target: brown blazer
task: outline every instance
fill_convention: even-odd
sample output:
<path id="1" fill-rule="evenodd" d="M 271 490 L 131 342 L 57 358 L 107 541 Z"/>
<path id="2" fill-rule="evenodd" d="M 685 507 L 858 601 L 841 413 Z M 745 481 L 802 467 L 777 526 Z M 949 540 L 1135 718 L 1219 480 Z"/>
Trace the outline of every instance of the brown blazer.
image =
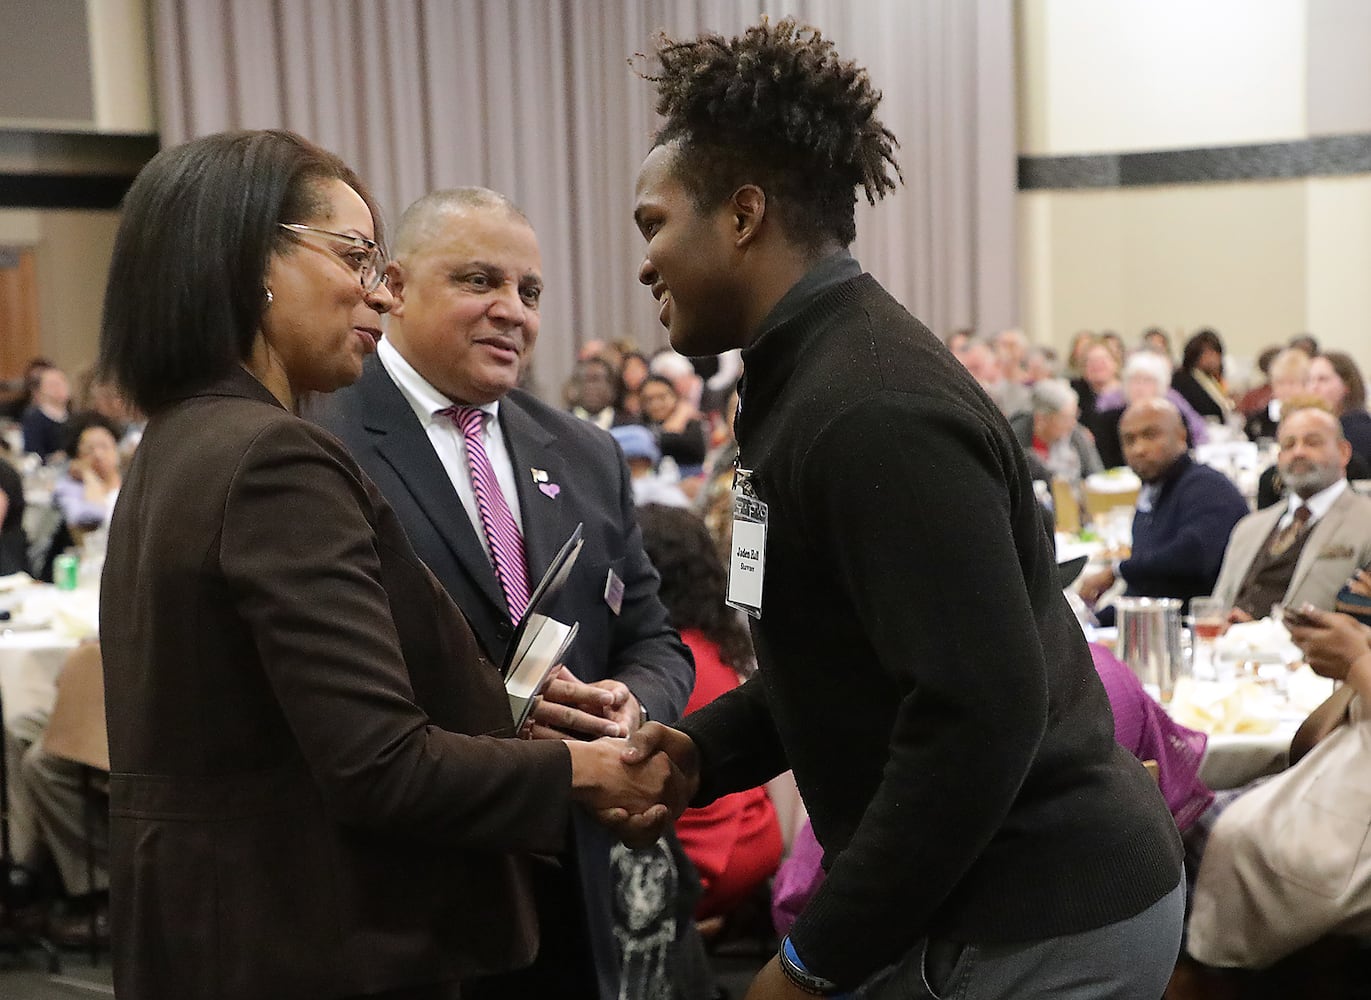
<path id="1" fill-rule="evenodd" d="M 171 405 L 150 421 L 121 493 L 110 531 L 101 609 L 111 762 L 111 907 L 116 990 L 127 1000 L 218 998 L 325 998 L 439 983 L 528 963 L 538 937 L 520 853 L 551 853 L 561 848 L 569 817 L 570 756 L 562 742 L 510 740 L 511 717 L 497 671 L 482 655 L 465 620 L 415 554 L 388 505 L 334 437 L 284 410 L 259 382 L 241 369 L 218 385 Z"/>

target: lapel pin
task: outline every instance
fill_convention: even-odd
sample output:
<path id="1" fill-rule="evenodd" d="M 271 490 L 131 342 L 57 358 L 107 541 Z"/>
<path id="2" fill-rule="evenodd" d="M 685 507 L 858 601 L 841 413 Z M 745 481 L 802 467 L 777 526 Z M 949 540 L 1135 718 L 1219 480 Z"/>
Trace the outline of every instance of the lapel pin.
<path id="1" fill-rule="evenodd" d="M 560 494 L 560 485 L 553 483 L 544 481 L 538 483 L 538 489 L 550 499 L 554 499 Z"/>
<path id="2" fill-rule="evenodd" d="M 536 483 L 543 484 L 549 481 L 548 473 L 544 470 L 536 468 L 531 468 L 531 472 L 533 480 Z"/>

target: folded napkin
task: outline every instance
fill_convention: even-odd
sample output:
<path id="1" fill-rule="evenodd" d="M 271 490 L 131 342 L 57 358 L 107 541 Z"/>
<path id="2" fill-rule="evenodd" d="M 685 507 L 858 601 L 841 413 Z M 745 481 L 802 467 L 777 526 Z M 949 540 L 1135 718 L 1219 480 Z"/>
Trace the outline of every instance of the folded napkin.
<path id="1" fill-rule="evenodd" d="M 1269 617 L 1257 621 L 1238 623 L 1229 626 L 1226 632 L 1214 642 L 1215 655 L 1219 660 L 1241 662 L 1291 664 L 1300 662 L 1304 655 L 1291 641 L 1289 633 L 1281 621 Z"/>
<path id="2" fill-rule="evenodd" d="M 1250 680 L 1211 682 L 1182 677 L 1176 683 L 1168 711 L 1173 720 L 1184 726 L 1211 734 L 1267 734 L 1277 729 L 1283 715 L 1281 703 L 1271 691 Z"/>

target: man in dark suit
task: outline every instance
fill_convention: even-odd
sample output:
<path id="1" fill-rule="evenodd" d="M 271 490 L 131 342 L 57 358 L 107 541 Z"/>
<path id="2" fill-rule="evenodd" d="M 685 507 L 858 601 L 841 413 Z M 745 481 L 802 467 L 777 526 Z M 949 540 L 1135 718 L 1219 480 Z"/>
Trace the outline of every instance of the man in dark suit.
<path id="1" fill-rule="evenodd" d="M 628 472 L 612 436 L 515 388 L 537 338 L 542 280 L 537 238 L 529 222 L 507 198 L 485 189 L 466 188 L 430 194 L 409 208 L 400 221 L 388 276 L 395 301 L 388 334 L 357 384 L 331 397 L 318 419 L 344 441 L 393 506 L 415 548 L 464 612 L 489 656 L 500 661 L 531 590 L 578 522 L 584 525 L 585 547 L 551 614 L 581 627 L 562 672 L 548 689 L 533 719 L 536 739 L 632 734 L 645 718 L 675 720 L 693 687 L 693 664 L 657 596 L 658 578 L 642 548 Z M 589 817 L 578 813 L 573 824 L 575 849 L 560 867 L 544 869 L 537 891 L 543 945 L 535 965 L 523 973 L 468 983 L 463 996 L 618 997 L 621 970 L 610 909 L 610 837 Z"/>

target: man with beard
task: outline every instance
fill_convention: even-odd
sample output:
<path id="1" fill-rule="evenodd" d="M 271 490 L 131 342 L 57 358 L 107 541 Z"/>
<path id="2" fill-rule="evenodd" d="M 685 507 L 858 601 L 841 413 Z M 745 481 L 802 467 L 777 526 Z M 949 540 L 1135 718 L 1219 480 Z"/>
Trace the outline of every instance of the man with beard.
<path id="1" fill-rule="evenodd" d="M 1371 500 L 1354 493 L 1348 486 L 1345 470 L 1352 452 L 1337 418 L 1316 402 L 1291 403 L 1278 428 L 1278 468 L 1289 489 L 1288 501 L 1246 516 L 1234 528 L 1214 592 L 1230 609 L 1230 621 L 1244 621 L 1266 617 L 1275 603 L 1297 608 L 1307 603 L 1331 611 L 1339 588 L 1357 569 L 1371 562 Z"/>

